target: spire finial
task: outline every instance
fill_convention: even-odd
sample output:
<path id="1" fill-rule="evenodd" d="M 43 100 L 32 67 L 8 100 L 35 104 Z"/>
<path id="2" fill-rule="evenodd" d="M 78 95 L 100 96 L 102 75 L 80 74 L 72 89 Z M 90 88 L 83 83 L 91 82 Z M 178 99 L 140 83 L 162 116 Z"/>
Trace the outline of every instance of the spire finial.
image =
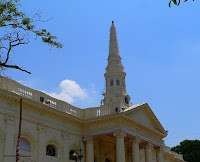
<path id="1" fill-rule="evenodd" d="M 112 26 L 114 26 L 114 21 L 112 21 Z"/>

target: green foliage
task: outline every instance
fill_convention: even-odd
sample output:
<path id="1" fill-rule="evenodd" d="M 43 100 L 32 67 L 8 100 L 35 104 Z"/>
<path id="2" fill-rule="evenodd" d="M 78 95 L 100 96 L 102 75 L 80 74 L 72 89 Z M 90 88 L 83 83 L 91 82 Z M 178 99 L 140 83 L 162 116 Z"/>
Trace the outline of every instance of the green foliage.
<path id="1" fill-rule="evenodd" d="M 30 72 L 26 70 L 21 68 L 17 65 L 10 65 L 8 64 L 10 56 L 10 55 L 13 51 L 13 48 L 20 45 L 24 45 L 29 43 L 29 39 L 31 38 L 31 34 L 33 34 L 42 39 L 41 40 L 41 41 L 51 46 L 58 48 L 62 48 L 63 46 L 62 44 L 56 41 L 57 37 L 53 35 L 45 29 L 38 29 L 36 24 L 40 22 L 42 22 L 40 18 L 40 14 L 39 12 L 34 15 L 31 17 L 27 16 L 25 13 L 20 11 L 21 7 L 19 4 L 19 0 L 0 0 L 0 29 L 4 29 L 0 33 L 0 51 L 1 49 L 0 58 L 0 71 L 6 70 L 4 69 L 7 68 L 12 68 L 20 70 L 26 72 L 30 74 Z"/>
<path id="2" fill-rule="evenodd" d="M 171 7 L 171 3 L 172 1 L 174 5 L 179 6 L 181 1 L 182 0 L 170 0 L 169 5 L 169 7 Z M 187 2 L 189 0 L 184 0 L 184 2 Z M 195 0 L 191 0 L 193 1 Z"/>
<path id="3" fill-rule="evenodd" d="M 200 162 L 200 141 L 198 140 L 185 140 L 181 142 L 180 145 L 174 146 L 176 147 L 171 148 L 171 151 L 173 151 L 180 154 L 183 154 L 183 157 L 185 161 L 190 162 Z"/>
<path id="4" fill-rule="evenodd" d="M 29 18 L 26 18 L 22 19 L 22 24 L 25 25 L 29 25 L 30 23 L 30 19 Z"/>
<path id="5" fill-rule="evenodd" d="M 38 20 L 33 19 L 37 16 L 39 17 L 38 13 L 31 18 L 29 17 L 24 13 L 20 11 L 19 10 L 19 3 L 18 5 L 19 0 L 3 0 L 5 1 L 0 0 L 0 28 L 6 28 L 10 27 L 12 29 L 19 29 L 25 31 L 23 32 L 28 32 L 33 33 L 40 37 L 43 42 L 48 44 L 52 46 L 54 46 L 58 48 L 62 48 L 63 46 L 62 44 L 56 41 L 57 37 L 52 35 L 45 29 L 38 29 L 35 27 L 38 27 L 34 24 L 37 20 L 38 23 L 40 21 L 38 18 Z"/>

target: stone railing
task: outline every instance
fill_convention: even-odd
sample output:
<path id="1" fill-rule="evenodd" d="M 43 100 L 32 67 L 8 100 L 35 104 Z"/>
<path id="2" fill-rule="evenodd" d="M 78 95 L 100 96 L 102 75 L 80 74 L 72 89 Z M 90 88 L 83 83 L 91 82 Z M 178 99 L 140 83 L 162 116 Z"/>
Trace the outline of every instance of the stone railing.
<path id="1" fill-rule="evenodd" d="M 112 110 L 114 110 L 113 108 L 108 106 L 103 105 L 99 107 L 96 107 L 84 109 L 85 113 L 83 114 L 85 114 L 85 118 L 88 119 L 92 117 L 92 118 L 95 117 L 103 116 L 112 114 L 116 113 Z"/>
<path id="2" fill-rule="evenodd" d="M 171 151 L 171 148 L 167 146 L 164 146 L 163 149 L 164 152 L 169 153 L 175 156 L 176 159 L 183 160 L 183 158 L 182 154 L 179 154 L 175 152 Z"/>
<path id="3" fill-rule="evenodd" d="M 15 81 L 8 78 L 0 77 L 0 88 L 4 89 L 11 92 L 15 93 L 19 95 L 44 104 L 48 106 L 65 112 L 74 116 L 76 116 L 80 118 L 83 118 L 84 116 L 82 109 L 77 108 L 71 105 L 66 102 L 56 99 L 50 96 L 45 93 L 40 91 L 34 90 L 23 85 Z"/>
<path id="4" fill-rule="evenodd" d="M 103 106 L 92 108 L 81 109 L 73 106 L 68 103 L 54 98 L 50 96 L 43 92 L 32 89 L 17 82 L 8 78 L 2 77 L 0 75 L 0 89 L 2 89 L 15 93 L 19 95 L 30 99 L 35 101 L 46 105 L 55 109 L 57 109 L 77 117 L 82 118 L 88 118 L 86 119 L 107 115 L 114 113 L 112 109 L 111 108 L 107 106 Z"/>

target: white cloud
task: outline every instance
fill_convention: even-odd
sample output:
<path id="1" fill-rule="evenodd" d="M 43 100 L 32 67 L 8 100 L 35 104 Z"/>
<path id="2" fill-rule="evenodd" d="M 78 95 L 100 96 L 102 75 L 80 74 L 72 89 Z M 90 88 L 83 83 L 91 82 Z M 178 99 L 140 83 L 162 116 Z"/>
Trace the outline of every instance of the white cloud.
<path id="1" fill-rule="evenodd" d="M 75 81 L 69 80 L 63 80 L 59 85 L 61 91 L 59 92 L 61 93 L 50 93 L 44 92 L 51 96 L 58 99 L 65 101 L 69 103 L 73 103 L 76 99 L 80 99 L 82 100 L 86 98 L 87 97 L 88 97 L 86 89 L 81 88 L 79 84 L 78 85 Z"/>
<path id="2" fill-rule="evenodd" d="M 74 99 L 67 94 L 63 92 L 59 93 L 60 94 L 54 93 L 50 93 L 44 92 L 51 96 L 60 100 L 65 101 L 69 103 L 73 103 L 74 101 Z"/>
<path id="3" fill-rule="evenodd" d="M 93 84 L 91 84 L 91 92 L 94 94 L 98 93 L 96 91 L 95 85 Z"/>

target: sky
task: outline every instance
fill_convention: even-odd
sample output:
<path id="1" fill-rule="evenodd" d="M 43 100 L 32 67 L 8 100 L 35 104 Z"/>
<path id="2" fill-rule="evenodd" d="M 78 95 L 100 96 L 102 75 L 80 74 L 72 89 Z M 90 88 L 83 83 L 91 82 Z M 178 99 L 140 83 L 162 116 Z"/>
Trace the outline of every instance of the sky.
<path id="1" fill-rule="evenodd" d="M 200 94 L 200 25 L 199 17 L 200 13 L 200 1 L 194 1 L 182 2 L 179 7 L 174 6 L 168 7 L 168 0 L 142 0 L 138 1 L 134 0 L 121 1 L 117 0 L 104 0 L 98 1 L 86 0 L 82 1 L 58 0 L 59 1 L 45 0 L 21 0 L 20 2 L 23 10 L 30 16 L 41 10 L 42 20 L 52 19 L 50 21 L 37 23 L 38 28 L 45 28 L 58 37 L 58 40 L 65 46 L 61 49 L 57 49 L 42 43 L 40 39 L 30 34 L 31 41 L 28 45 L 17 47 L 10 58 L 10 63 L 16 64 L 32 72 L 31 75 L 15 70 L 9 69 L 5 71 L 6 76 L 34 89 L 39 90 L 66 101 L 77 107 L 83 108 L 99 106 L 102 98 L 101 93 L 104 89 L 105 82 L 104 77 L 105 69 L 107 62 L 109 43 L 109 32 L 112 20 L 115 22 L 117 33 L 120 53 L 127 77 L 126 78 L 127 92 L 131 97 L 132 104 L 144 103 L 148 103 L 151 108 L 165 129 L 169 131 L 165 141 L 166 145 L 171 146 L 178 145 L 183 139 L 200 139 L 200 129 L 199 125 L 200 121 L 200 108 L 199 104 Z"/>

